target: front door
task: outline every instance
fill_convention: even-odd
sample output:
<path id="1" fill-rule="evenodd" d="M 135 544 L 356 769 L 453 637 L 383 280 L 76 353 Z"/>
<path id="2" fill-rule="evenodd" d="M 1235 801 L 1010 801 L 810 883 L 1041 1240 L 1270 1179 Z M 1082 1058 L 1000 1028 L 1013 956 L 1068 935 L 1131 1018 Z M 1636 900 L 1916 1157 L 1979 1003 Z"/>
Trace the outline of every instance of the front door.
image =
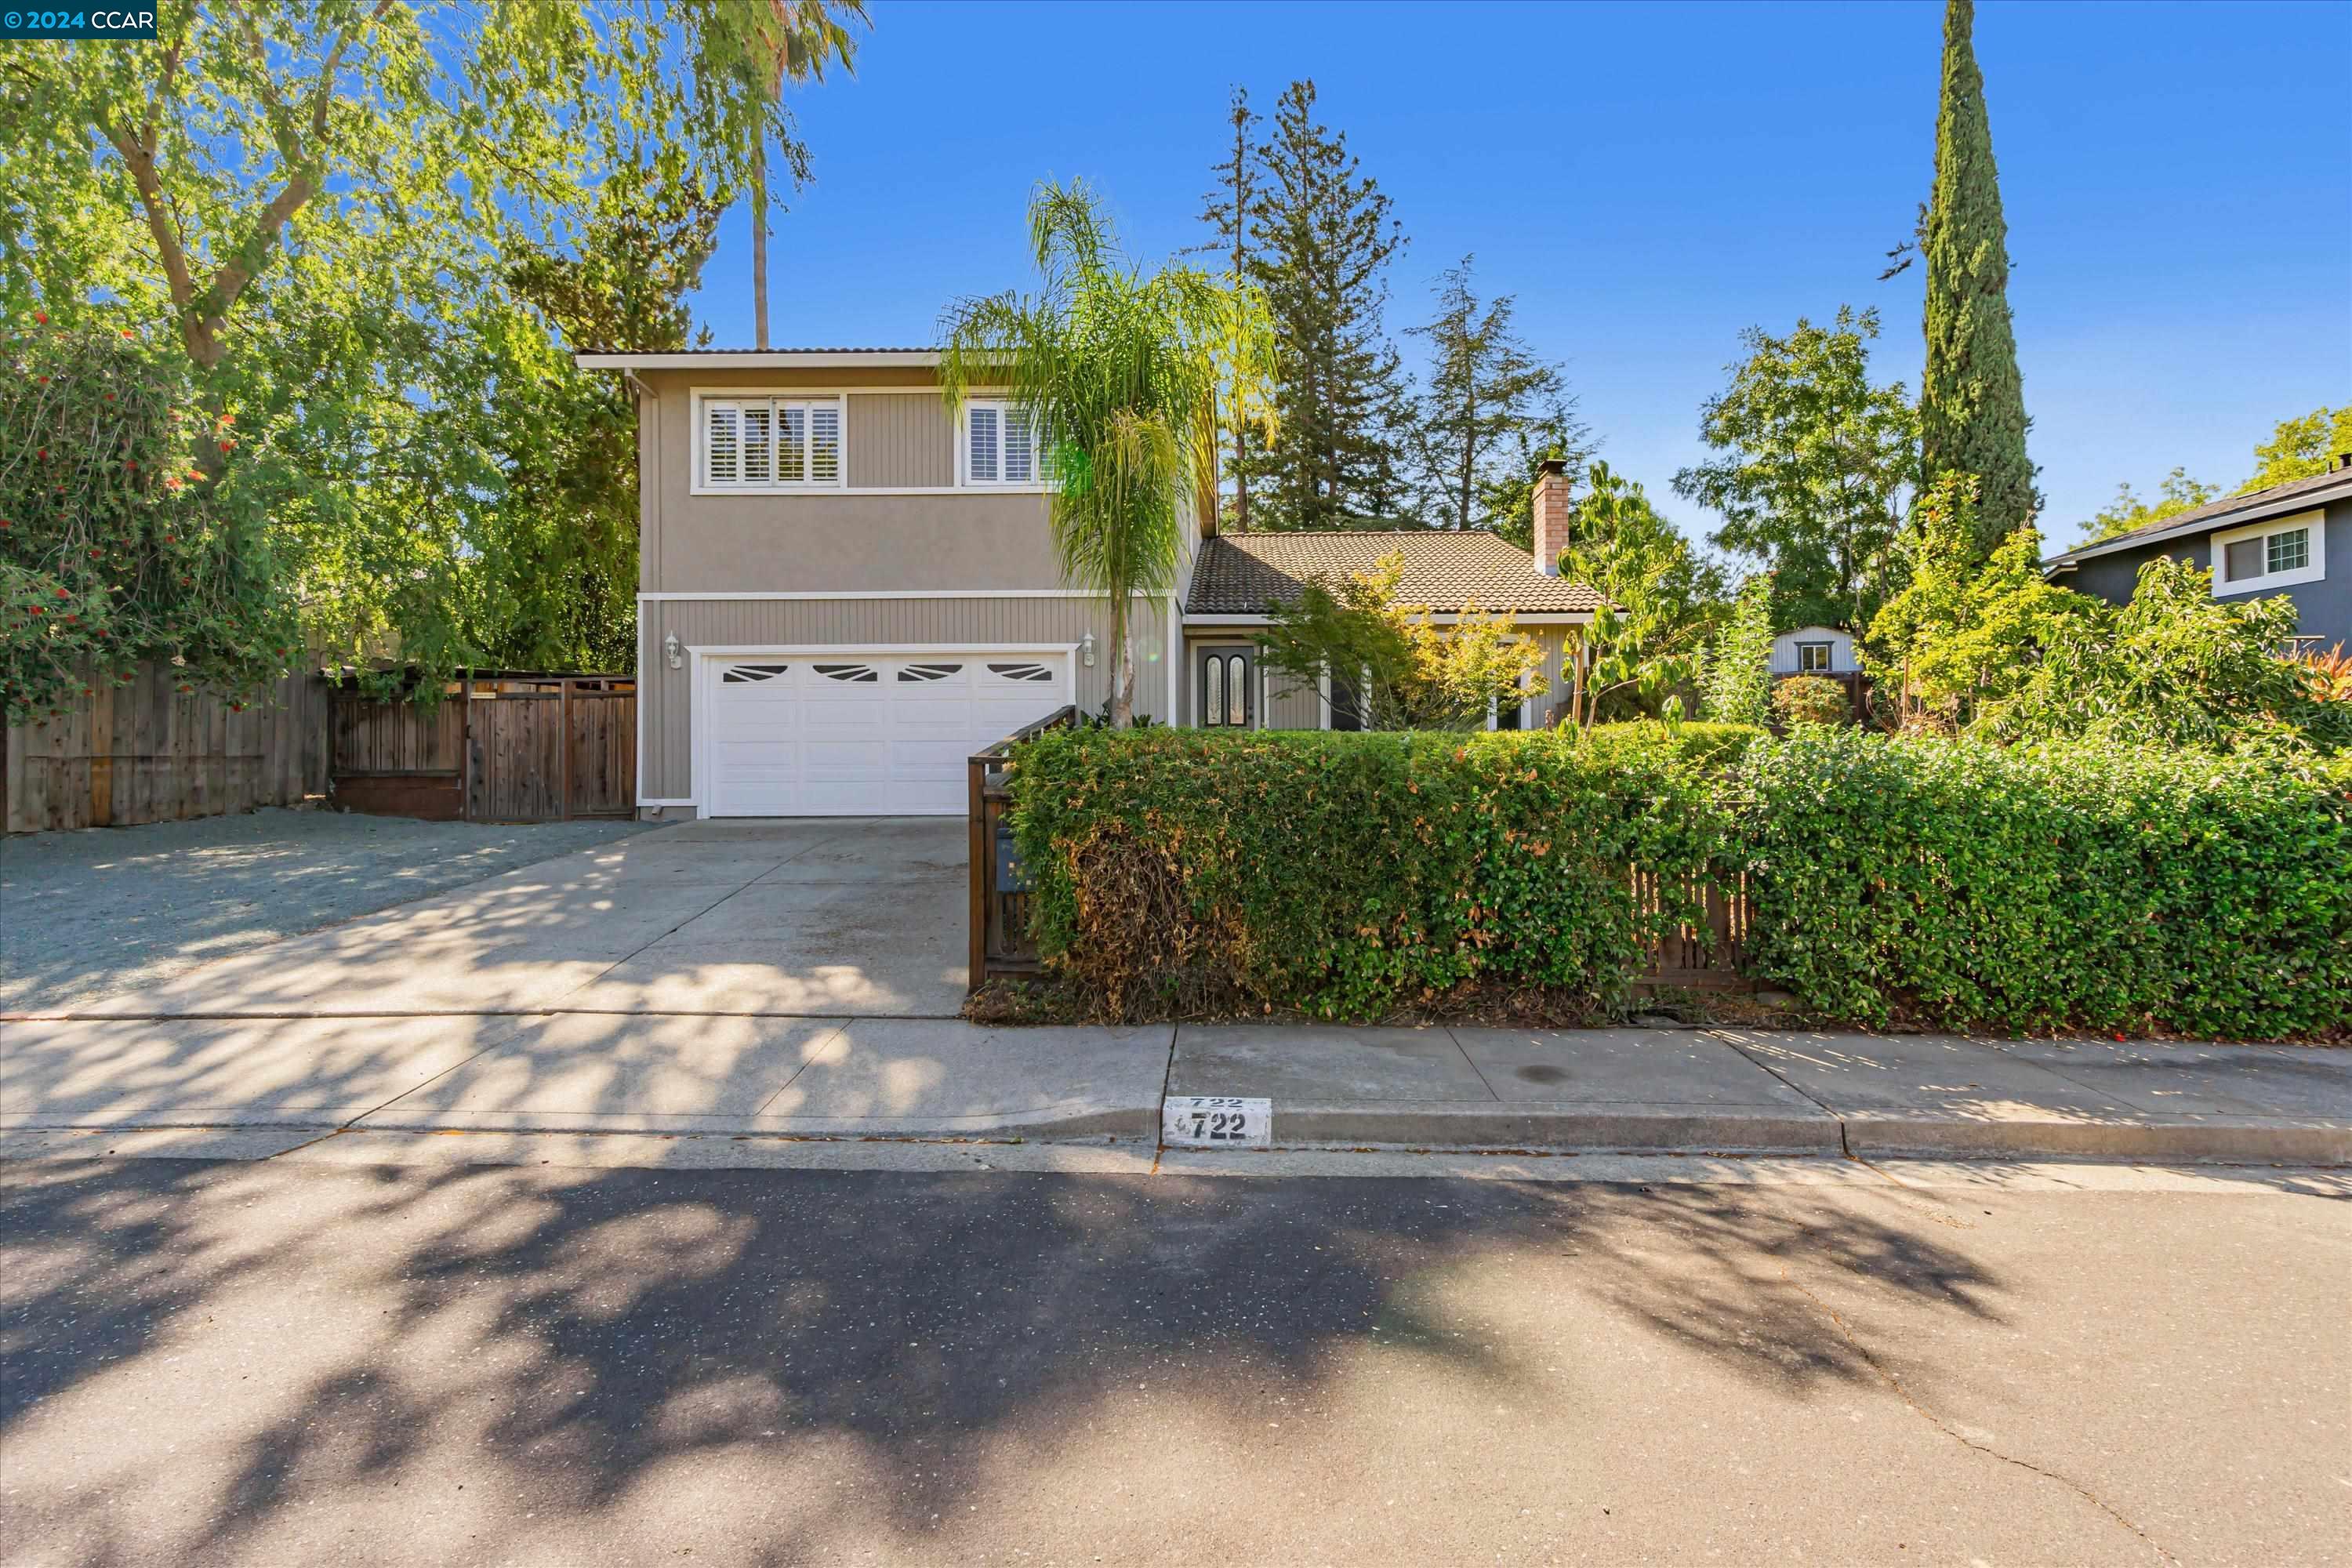
<path id="1" fill-rule="evenodd" d="M 1253 729 L 1257 717 L 1255 649 L 1244 644 L 1202 647 L 1196 658 L 1195 719 L 1199 728 Z"/>

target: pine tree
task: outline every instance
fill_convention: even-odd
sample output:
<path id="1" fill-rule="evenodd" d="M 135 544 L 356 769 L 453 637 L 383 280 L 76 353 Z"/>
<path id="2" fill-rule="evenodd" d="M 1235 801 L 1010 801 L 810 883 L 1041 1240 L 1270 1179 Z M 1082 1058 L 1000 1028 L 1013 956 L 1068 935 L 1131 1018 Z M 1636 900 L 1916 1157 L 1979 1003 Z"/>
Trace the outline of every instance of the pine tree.
<path id="1" fill-rule="evenodd" d="M 1472 287 L 1473 257 L 1465 256 L 1458 266 L 1441 274 L 1434 287 L 1436 312 L 1426 324 L 1406 330 L 1429 341 L 1428 388 L 1419 401 L 1415 429 L 1415 459 L 1427 496 L 1421 511 L 1429 526 L 1446 529 L 1495 528 L 1499 521 L 1481 503 L 1500 479 L 1515 449 L 1550 420 L 1572 425 L 1571 404 L 1558 367 L 1538 359 L 1513 330 L 1514 296 L 1500 295 L 1482 304 Z"/>
<path id="2" fill-rule="evenodd" d="M 1215 255 L 1224 267 L 1227 287 L 1235 288 L 1253 277 L 1252 234 L 1263 200 L 1260 169 L 1252 136 L 1262 119 L 1249 107 L 1246 89 L 1234 88 L 1227 118 L 1234 135 L 1227 154 L 1213 167 L 1217 186 L 1207 195 L 1201 217 L 1215 237 L 1201 249 Z M 1268 471 L 1262 425 L 1250 417 L 1234 386 L 1221 389 L 1216 417 L 1223 477 L 1234 484 L 1230 513 L 1234 528 L 1242 531 L 1251 527 L 1251 479 Z"/>
<path id="3" fill-rule="evenodd" d="M 1347 149 L 1345 137 L 1315 121 L 1315 84 L 1300 79 L 1287 87 L 1276 108 L 1272 133 L 1255 151 L 1260 187 L 1252 206 L 1248 273 L 1265 297 L 1275 328 L 1278 428 L 1262 452 L 1246 454 L 1243 467 L 1263 476 L 1251 521 L 1260 529 L 1336 529 L 1365 518 L 1391 518 L 1406 494 L 1398 437 L 1405 392 L 1399 356 L 1383 331 L 1387 265 L 1405 243 L 1390 202 Z"/>
<path id="4" fill-rule="evenodd" d="M 2009 268 L 2006 235 L 1982 80 L 1972 49 L 1973 0 L 1948 0 L 1934 182 L 1920 247 L 1926 260 L 1925 363 L 1920 409 L 1923 492 L 1946 471 L 1972 475 L 1979 483 L 1978 555 L 2032 520 L 2041 504 L 2026 445 L 2028 428 L 2006 288 Z"/>

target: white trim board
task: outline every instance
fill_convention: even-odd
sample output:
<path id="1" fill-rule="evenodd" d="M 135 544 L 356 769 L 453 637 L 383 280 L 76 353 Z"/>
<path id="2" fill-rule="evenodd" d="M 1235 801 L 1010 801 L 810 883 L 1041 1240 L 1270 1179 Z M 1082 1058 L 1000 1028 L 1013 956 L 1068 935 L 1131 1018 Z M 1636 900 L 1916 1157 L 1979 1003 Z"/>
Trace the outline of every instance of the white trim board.
<path id="1" fill-rule="evenodd" d="M 2324 509 L 2278 517 L 2214 532 L 2210 541 L 2211 592 L 2215 598 L 2261 594 L 2326 580 L 2326 523 Z M 2241 579 L 2227 578 L 2227 551 L 2229 544 L 2300 529 L 2307 532 L 2307 560 L 2303 568 Z"/>
<path id="2" fill-rule="evenodd" d="M 574 363 L 584 369 L 667 370 L 737 368 L 750 370 L 874 367 L 936 368 L 942 359 L 939 350 L 872 349 L 868 350 L 803 350 L 697 352 L 601 353 L 592 352 L 574 353 Z"/>
<path id="3" fill-rule="evenodd" d="M 1263 615 L 1188 613 L 1183 614 L 1183 625 L 1217 628 L 1220 634 L 1237 628 L 1271 626 L 1271 621 Z M 1591 612 L 1486 612 L 1490 618 L 1509 613 L 1516 626 L 1528 626 L 1581 625 L 1590 623 L 1593 617 Z M 1432 625 L 1457 625 L 1463 617 L 1457 613 L 1438 613 L 1428 616 Z"/>

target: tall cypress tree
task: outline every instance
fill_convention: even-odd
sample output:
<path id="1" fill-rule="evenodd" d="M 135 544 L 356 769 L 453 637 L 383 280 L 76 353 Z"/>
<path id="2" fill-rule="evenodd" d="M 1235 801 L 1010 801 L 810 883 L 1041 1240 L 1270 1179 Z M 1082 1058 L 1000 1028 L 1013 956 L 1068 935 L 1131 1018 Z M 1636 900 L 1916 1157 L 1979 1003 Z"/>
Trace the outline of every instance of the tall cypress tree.
<path id="1" fill-rule="evenodd" d="M 2030 521 L 2041 504 L 2026 445 L 2028 427 L 2006 288 L 2009 268 L 2006 234 L 1981 77 L 1972 48 L 1973 0 L 1948 0 L 1934 183 L 1920 244 L 1927 268 L 1925 311 L 1926 362 L 1920 400 L 1922 494 L 1948 469 L 1972 475 L 1979 480 L 1979 552 L 1988 556 L 1994 543 Z"/>
<path id="2" fill-rule="evenodd" d="M 1391 514 L 1407 494 L 1400 449 L 1399 412 L 1404 402 L 1401 362 L 1383 328 L 1387 265 L 1405 241 L 1387 198 L 1348 151 L 1345 138 L 1315 120 L 1316 90 L 1311 79 L 1290 83 L 1278 102 L 1271 133 L 1256 151 L 1258 172 L 1246 265 L 1275 318 L 1277 430 L 1266 449 L 1245 459 L 1264 479 L 1254 490 L 1252 525 L 1261 529 L 1331 529 Z"/>

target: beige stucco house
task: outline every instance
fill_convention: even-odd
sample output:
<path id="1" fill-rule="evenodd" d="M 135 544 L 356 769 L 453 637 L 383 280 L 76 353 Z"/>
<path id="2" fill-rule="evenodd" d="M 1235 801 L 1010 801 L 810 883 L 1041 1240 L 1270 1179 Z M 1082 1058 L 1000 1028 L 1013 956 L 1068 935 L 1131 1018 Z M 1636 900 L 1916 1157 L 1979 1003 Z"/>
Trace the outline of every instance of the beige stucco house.
<path id="1" fill-rule="evenodd" d="M 639 409 L 638 806 L 648 816 L 920 815 L 963 811 L 971 752 L 1067 702 L 1098 710 L 1113 676 L 1106 604 L 1062 581 L 1052 547 L 1036 447 L 1020 408 L 982 396 L 949 410 L 928 348 L 581 353 L 580 365 L 622 372 Z M 1173 595 L 1136 602 L 1129 622 L 1139 712 L 1179 724 L 1293 728 L 1348 727 L 1346 689 L 1295 689 L 1258 668 L 1250 638 L 1266 606 L 1313 575 L 1361 570 L 1392 549 L 1405 555 L 1404 595 L 1444 618 L 1470 603 L 1509 611 L 1548 647 L 1548 689 L 1494 719 L 1500 726 L 1544 722 L 1565 691 L 1559 663 L 1568 626 L 1589 618 L 1594 596 L 1492 535 L 1411 532 L 1216 535 L 1213 520 L 1189 529 Z M 1567 485 L 1556 475 L 1538 489 L 1538 541 L 1565 542 Z"/>

